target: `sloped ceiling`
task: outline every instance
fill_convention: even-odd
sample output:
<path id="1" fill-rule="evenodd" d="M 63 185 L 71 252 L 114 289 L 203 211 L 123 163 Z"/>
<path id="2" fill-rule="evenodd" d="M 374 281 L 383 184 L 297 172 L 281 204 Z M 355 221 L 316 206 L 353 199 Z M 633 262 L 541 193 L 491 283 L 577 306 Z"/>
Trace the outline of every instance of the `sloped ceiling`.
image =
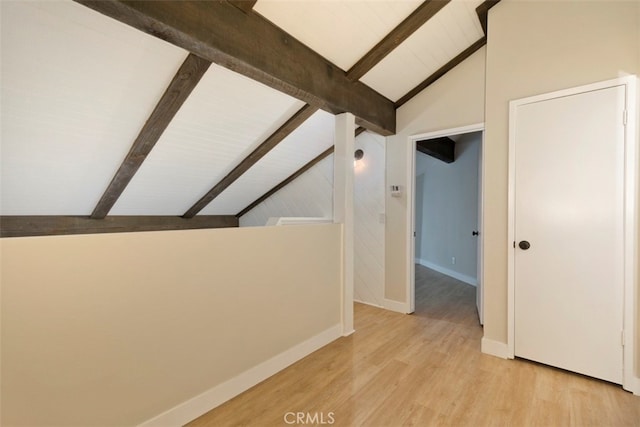
<path id="1" fill-rule="evenodd" d="M 306 2 L 261 0 L 256 3 L 255 10 L 280 27 L 344 70 L 348 70 L 382 39 L 421 5 L 423 1 L 314 1 Z M 360 80 L 394 102 L 430 75 L 484 35 L 476 10 L 483 0 L 455 0 L 450 2 L 369 71 Z"/>
<path id="2" fill-rule="evenodd" d="M 212 65 L 171 122 L 139 170 L 111 210 L 112 215 L 183 215 L 192 204 L 228 173 L 232 167 L 248 155 L 302 106 L 302 102 L 216 65 Z M 262 194 L 249 187 L 247 196 L 255 199 Z M 234 215 L 245 206 L 241 206 L 239 210 L 223 209 L 226 214 Z M 290 153 L 294 161 L 302 153 Z M 253 169 L 261 168 L 258 163 Z"/>
<path id="3" fill-rule="evenodd" d="M 263 0 L 257 2 L 253 9 L 342 69 L 348 70 L 373 47 L 416 9 L 423 2 L 419 0 L 395 1 L 304 1 L 273 1 Z"/>
<path id="4" fill-rule="evenodd" d="M 395 102 L 425 79 L 468 47 L 485 35 L 474 9 L 483 1 L 475 1 L 453 1 L 445 7 L 381 61 L 370 71 L 362 77 L 362 81 Z"/>
<path id="5" fill-rule="evenodd" d="M 42 1 L 5 1 L 0 2 L 1 81 L 0 226 L 3 236 L 10 236 L 8 217 L 57 216 L 90 217 L 140 134 L 190 52 L 70 0 Z M 234 216 L 333 145 L 333 115 L 313 107 L 298 125 L 286 127 L 290 119 L 306 105 L 302 100 L 212 63 L 168 120 L 157 141 L 148 142 L 149 154 L 136 157 L 139 164 L 107 210 L 109 216 L 158 216 L 181 217 L 222 180 L 228 181 L 212 200 L 197 209 L 198 216 L 229 215 Z M 257 13 L 346 72 L 425 5 L 420 1 L 369 0 L 261 1 L 239 3 L 250 14 Z M 485 37 L 476 9 L 482 0 L 455 0 L 438 4 L 432 17 L 367 70 L 359 80 L 398 105 L 399 100 L 431 77 L 457 62 L 461 53 Z M 246 160 L 262 150 L 256 162 Z M 276 134 L 268 150 L 263 144 Z"/>
<path id="6" fill-rule="evenodd" d="M 1 6 L 1 52 L 2 58 L 0 103 L 2 116 L 1 153 L 1 215 L 89 215 L 98 201 L 141 128 L 188 52 L 114 21 L 73 2 L 22 2 L 2 1 Z"/>

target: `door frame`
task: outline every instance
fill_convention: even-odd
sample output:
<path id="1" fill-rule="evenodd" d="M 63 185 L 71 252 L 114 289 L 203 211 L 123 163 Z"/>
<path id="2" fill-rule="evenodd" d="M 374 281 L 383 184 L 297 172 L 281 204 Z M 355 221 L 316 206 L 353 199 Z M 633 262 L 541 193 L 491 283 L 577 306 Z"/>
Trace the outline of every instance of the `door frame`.
<path id="1" fill-rule="evenodd" d="M 482 131 L 479 163 L 479 189 L 484 189 L 484 138 L 485 124 L 482 122 L 460 127 L 443 129 L 409 136 L 409 146 L 407 176 L 407 195 L 409 199 L 407 205 L 407 261 L 406 270 L 408 279 L 406 293 L 409 297 L 409 313 L 413 313 L 415 309 L 415 206 L 415 179 L 416 149 L 418 140 L 450 136 Z M 484 307 L 483 291 L 483 277 L 484 265 L 483 250 L 480 250 L 477 255 L 479 260 L 478 265 L 477 278 L 478 282 L 477 291 L 480 295 L 480 306 Z M 482 231 L 484 227 L 484 201 L 483 197 L 484 191 L 479 191 L 479 221 L 478 225 L 480 232 L 478 238 L 482 239 Z M 483 249 L 483 243 L 480 239 L 479 249 Z M 483 308 L 479 314 L 483 325 L 482 313 Z"/>
<path id="2" fill-rule="evenodd" d="M 637 111 L 636 76 L 628 76 L 514 100 L 509 103 L 508 215 L 508 237 L 507 242 L 508 262 L 507 301 L 508 299 L 507 336 L 508 358 L 515 358 L 515 250 L 513 246 L 515 241 L 515 156 L 517 108 L 524 105 L 622 85 L 626 86 L 626 111 L 624 175 L 625 188 L 624 195 L 624 235 L 623 312 L 623 328 L 621 339 L 624 343 L 623 354 L 623 388 L 640 395 L 640 378 L 634 377 L 634 364 L 637 344 L 636 340 L 637 326 L 635 320 L 638 315 L 637 309 L 638 291 L 637 272 L 638 232 L 638 196 L 638 136 L 636 132 Z"/>

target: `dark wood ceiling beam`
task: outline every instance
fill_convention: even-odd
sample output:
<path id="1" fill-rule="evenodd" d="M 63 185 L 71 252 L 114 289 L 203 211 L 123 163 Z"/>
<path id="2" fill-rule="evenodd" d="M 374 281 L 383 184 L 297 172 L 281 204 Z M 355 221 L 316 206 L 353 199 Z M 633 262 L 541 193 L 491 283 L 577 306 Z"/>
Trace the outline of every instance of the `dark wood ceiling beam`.
<path id="1" fill-rule="evenodd" d="M 399 108 L 423 90 L 446 74 L 448 72 L 470 56 L 486 44 L 486 37 L 483 37 L 477 41 L 443 66 L 431 75 L 425 80 L 406 94 L 396 101 L 395 106 Z"/>
<path id="2" fill-rule="evenodd" d="M 395 134 L 395 110 L 393 102 L 362 83 L 348 79 L 345 72 L 279 28 L 257 13 L 245 13 L 228 2 L 212 1 L 142 1 L 120 0 L 75 0 L 86 6 L 156 37 L 160 38 L 210 61 L 225 67 L 299 99 L 309 104 L 335 114 L 349 112 L 357 116 L 359 124 L 381 135 Z"/>
<path id="3" fill-rule="evenodd" d="M 92 219 L 87 216 L 0 216 L 0 237 L 15 237 L 84 234 L 152 231 L 198 229 L 238 227 L 238 220 L 234 215 L 216 216 L 207 216 L 203 215 L 189 220 L 175 216 L 108 216 L 103 219 Z"/>
<path id="4" fill-rule="evenodd" d="M 195 87 L 209 67 L 211 62 L 198 57 L 193 54 L 189 54 L 159 101 L 134 142 L 129 152 L 93 211 L 91 218 L 100 219 L 106 216 L 123 192 L 148 155 L 179 109 Z"/>
<path id="5" fill-rule="evenodd" d="M 284 180 L 275 186 L 266 193 L 253 202 L 237 214 L 236 217 L 239 218 L 247 213 L 272 195 L 293 181 L 305 172 L 334 152 L 334 146 L 332 146 L 310 161 Z"/>
<path id="6" fill-rule="evenodd" d="M 487 35 L 488 27 L 488 11 L 495 5 L 501 1 L 499 0 L 486 0 L 476 8 L 476 13 L 480 21 L 485 36 Z"/>
<path id="7" fill-rule="evenodd" d="M 358 80 L 369 71 L 393 50 L 436 14 L 440 10 L 451 0 L 428 0 L 422 3 L 422 4 L 378 43 L 353 66 L 347 71 L 347 77 L 351 80 Z"/>
<path id="8" fill-rule="evenodd" d="M 447 163 L 453 163 L 455 160 L 455 141 L 447 137 L 441 137 L 417 141 L 416 148 L 419 152 L 430 156 Z"/>
<path id="9" fill-rule="evenodd" d="M 244 12 L 245 13 L 251 13 L 253 9 L 253 8 L 257 2 L 257 0 L 228 0 L 232 5 L 238 8 Z"/>
<path id="10" fill-rule="evenodd" d="M 359 136 L 361 134 L 367 130 L 363 127 L 358 127 L 357 129 L 356 127 L 355 133 L 355 137 Z"/>
<path id="11" fill-rule="evenodd" d="M 265 155 L 285 138 L 289 135 L 319 109 L 308 104 L 303 107 L 283 125 L 270 136 L 210 190 L 187 211 L 183 216 L 185 218 L 192 218 L 239 178 Z"/>

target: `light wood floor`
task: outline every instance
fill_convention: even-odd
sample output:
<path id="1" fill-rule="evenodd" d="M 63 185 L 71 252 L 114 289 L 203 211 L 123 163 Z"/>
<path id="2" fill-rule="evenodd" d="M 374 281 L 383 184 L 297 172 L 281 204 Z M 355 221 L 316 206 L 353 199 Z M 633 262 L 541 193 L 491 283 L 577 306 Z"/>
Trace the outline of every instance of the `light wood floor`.
<path id="1" fill-rule="evenodd" d="M 482 329 L 478 324 L 475 306 L 475 288 L 417 265 L 416 270 L 416 314 L 404 315 L 360 304 L 355 305 L 355 334 L 334 342 L 191 423 L 190 426 L 286 426 L 283 416 L 288 412 L 322 413 L 326 426 L 333 419 L 336 426 L 640 426 L 640 399 L 614 385 L 523 360 L 504 360 L 479 353 Z"/>

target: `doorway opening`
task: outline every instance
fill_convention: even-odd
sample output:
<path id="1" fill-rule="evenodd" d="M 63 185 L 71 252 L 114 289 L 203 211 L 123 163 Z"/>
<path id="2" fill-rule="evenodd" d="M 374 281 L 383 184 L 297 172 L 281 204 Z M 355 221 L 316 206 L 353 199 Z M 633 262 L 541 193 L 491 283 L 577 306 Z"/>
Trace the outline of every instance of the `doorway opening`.
<path id="1" fill-rule="evenodd" d="M 482 323 L 482 180 L 482 153 L 484 124 L 470 126 L 412 136 L 410 188 L 407 193 L 411 199 L 409 249 L 408 270 L 410 303 L 412 312 L 433 317 L 453 320 L 458 313 L 461 319 L 477 318 Z M 477 316 L 469 316 L 467 311 L 477 311 Z"/>

